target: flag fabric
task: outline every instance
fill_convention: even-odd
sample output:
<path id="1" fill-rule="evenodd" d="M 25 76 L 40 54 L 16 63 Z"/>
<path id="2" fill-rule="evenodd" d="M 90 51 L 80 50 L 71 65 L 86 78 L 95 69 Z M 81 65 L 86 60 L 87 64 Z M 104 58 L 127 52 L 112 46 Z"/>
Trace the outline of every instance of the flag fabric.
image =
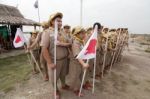
<path id="1" fill-rule="evenodd" d="M 91 59 L 96 57 L 96 52 L 97 38 L 97 25 L 94 30 L 94 31 L 89 39 L 81 51 L 76 58 L 79 59 Z"/>
<path id="2" fill-rule="evenodd" d="M 38 0 L 36 0 L 34 4 L 34 7 L 37 8 L 38 8 Z"/>
<path id="3" fill-rule="evenodd" d="M 23 33 L 20 28 L 17 28 L 17 29 L 13 43 L 13 44 L 15 48 L 22 47 L 26 41 L 24 37 Z"/>

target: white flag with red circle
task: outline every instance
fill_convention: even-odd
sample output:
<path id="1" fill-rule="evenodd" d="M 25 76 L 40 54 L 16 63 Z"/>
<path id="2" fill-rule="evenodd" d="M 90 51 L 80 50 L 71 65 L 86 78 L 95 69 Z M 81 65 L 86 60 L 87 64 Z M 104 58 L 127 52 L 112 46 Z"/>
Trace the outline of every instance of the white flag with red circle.
<path id="1" fill-rule="evenodd" d="M 96 57 L 96 52 L 97 38 L 97 26 L 96 26 L 91 36 L 81 51 L 76 58 L 79 59 L 91 59 Z"/>
<path id="2" fill-rule="evenodd" d="M 15 48 L 22 47 L 24 44 L 26 40 L 25 39 L 23 33 L 20 28 L 17 28 L 17 29 L 13 43 L 13 44 Z"/>

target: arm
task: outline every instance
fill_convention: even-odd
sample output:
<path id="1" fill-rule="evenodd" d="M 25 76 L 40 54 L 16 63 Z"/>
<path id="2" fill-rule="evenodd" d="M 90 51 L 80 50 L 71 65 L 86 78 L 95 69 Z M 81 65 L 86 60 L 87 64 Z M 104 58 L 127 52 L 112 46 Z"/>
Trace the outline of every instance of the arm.
<path id="1" fill-rule="evenodd" d="M 42 52 L 44 59 L 48 62 L 46 63 L 51 64 L 52 63 L 50 55 L 47 47 L 42 47 Z"/>
<path id="2" fill-rule="evenodd" d="M 85 63 L 82 59 L 78 59 L 79 62 L 83 67 L 85 69 L 89 67 L 89 64 Z"/>
<path id="3" fill-rule="evenodd" d="M 46 61 L 48 66 L 53 69 L 54 67 L 55 69 L 55 66 L 52 61 L 51 58 L 50 54 L 48 49 L 50 44 L 50 35 L 47 31 L 47 33 L 44 32 L 44 34 L 42 36 L 41 44 L 42 48 L 42 52 L 43 56 Z"/>
<path id="4" fill-rule="evenodd" d="M 37 43 L 39 43 L 41 37 L 41 33 L 39 33 L 32 45 L 29 46 L 30 50 L 31 49 L 35 47 Z"/>
<path id="5" fill-rule="evenodd" d="M 71 45 L 72 44 L 68 43 L 57 42 L 57 45 L 60 46 L 68 47 L 71 46 Z"/>

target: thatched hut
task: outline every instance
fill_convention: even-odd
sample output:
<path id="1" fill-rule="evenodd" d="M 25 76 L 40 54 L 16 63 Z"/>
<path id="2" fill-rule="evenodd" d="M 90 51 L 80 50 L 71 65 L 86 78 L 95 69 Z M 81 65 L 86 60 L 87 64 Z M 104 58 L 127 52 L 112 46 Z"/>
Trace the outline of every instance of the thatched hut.
<path id="1" fill-rule="evenodd" d="M 0 4 L 0 24 L 4 24 L 15 25 L 28 25 L 35 26 L 39 26 L 39 23 L 36 22 L 29 19 L 24 18 L 22 14 L 20 12 L 16 7 L 6 5 Z"/>
<path id="2" fill-rule="evenodd" d="M 24 17 L 16 7 L 6 5 L 2 4 L 0 4 L 0 47 L 2 46 L 7 49 L 10 47 L 12 47 L 12 42 L 14 38 L 16 31 L 16 30 L 18 27 L 23 28 L 21 27 L 25 25 L 28 26 L 34 26 L 36 29 L 36 26 L 40 26 L 39 23 L 29 19 L 24 18 Z M 6 44 L 7 43 L 9 44 Z"/>

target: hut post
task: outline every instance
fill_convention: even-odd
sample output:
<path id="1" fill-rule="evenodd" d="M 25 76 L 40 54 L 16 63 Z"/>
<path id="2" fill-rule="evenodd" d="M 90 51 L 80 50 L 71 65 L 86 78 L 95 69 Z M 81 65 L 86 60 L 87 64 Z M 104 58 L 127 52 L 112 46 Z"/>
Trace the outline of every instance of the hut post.
<path id="1" fill-rule="evenodd" d="M 34 31 L 36 31 L 36 25 L 34 25 Z"/>

